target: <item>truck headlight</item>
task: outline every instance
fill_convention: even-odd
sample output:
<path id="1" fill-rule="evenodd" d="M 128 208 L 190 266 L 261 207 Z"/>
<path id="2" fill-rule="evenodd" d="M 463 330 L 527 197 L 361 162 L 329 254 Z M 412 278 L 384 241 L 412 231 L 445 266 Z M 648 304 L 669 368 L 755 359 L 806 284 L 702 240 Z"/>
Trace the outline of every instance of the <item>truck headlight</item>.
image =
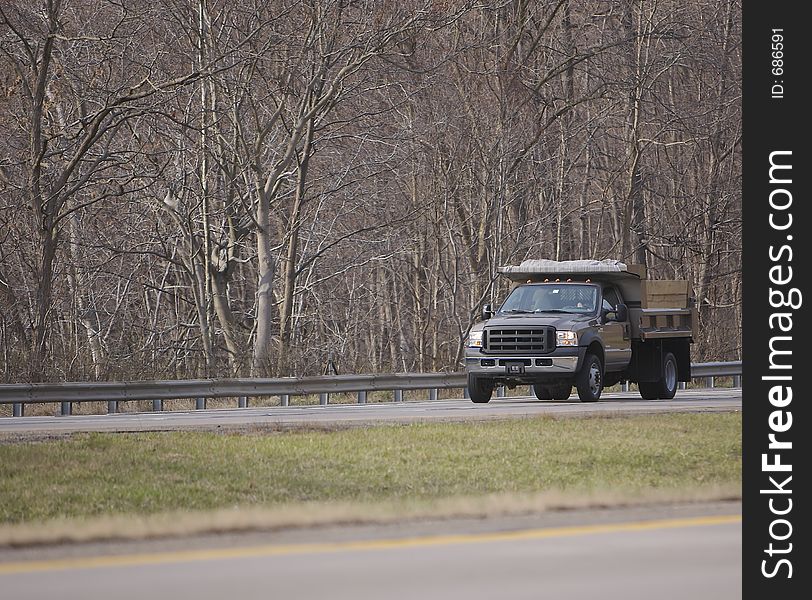
<path id="1" fill-rule="evenodd" d="M 578 341 L 577 334 L 572 331 L 556 331 L 556 340 L 557 346 L 578 346 Z"/>
<path id="2" fill-rule="evenodd" d="M 470 331 L 468 339 L 467 347 L 478 348 L 482 348 L 483 333 L 482 329 L 477 331 Z"/>

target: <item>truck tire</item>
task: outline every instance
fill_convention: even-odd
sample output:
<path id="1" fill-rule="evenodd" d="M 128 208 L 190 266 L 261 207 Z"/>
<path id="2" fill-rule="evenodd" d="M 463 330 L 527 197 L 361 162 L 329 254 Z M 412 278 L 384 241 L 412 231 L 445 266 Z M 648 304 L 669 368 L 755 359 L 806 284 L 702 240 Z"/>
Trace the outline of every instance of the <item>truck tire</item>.
<path id="1" fill-rule="evenodd" d="M 565 400 L 569 398 L 571 392 L 572 384 L 562 383 L 549 385 L 537 384 L 532 385 L 533 391 L 536 397 L 540 400 Z"/>
<path id="2" fill-rule="evenodd" d="M 603 368 L 600 360 L 595 354 L 587 353 L 584 359 L 582 369 L 576 374 L 575 383 L 579 397 L 582 402 L 595 402 L 599 400 L 603 387 Z"/>
<path id="3" fill-rule="evenodd" d="M 551 400 L 552 398 L 549 387 L 541 384 L 535 384 L 531 387 L 533 388 L 533 392 L 538 400 Z"/>
<path id="4" fill-rule="evenodd" d="M 488 403 L 491 399 L 494 387 L 493 381 L 477 377 L 469 373 L 468 378 L 468 390 L 470 398 L 474 403 Z"/>
<path id="5" fill-rule="evenodd" d="M 571 394 L 572 386 L 569 382 L 564 384 L 560 384 L 551 387 L 551 395 L 554 400 L 567 400 Z"/>
<path id="6" fill-rule="evenodd" d="M 655 400 L 659 398 L 658 394 L 659 382 L 639 382 L 638 384 L 639 392 L 642 398 L 646 400 Z"/>
<path id="7" fill-rule="evenodd" d="M 678 370 L 675 356 L 669 352 L 664 355 L 661 368 L 660 379 L 654 382 L 640 382 L 638 385 L 641 397 L 648 400 L 661 399 L 673 399 L 676 393 Z"/>

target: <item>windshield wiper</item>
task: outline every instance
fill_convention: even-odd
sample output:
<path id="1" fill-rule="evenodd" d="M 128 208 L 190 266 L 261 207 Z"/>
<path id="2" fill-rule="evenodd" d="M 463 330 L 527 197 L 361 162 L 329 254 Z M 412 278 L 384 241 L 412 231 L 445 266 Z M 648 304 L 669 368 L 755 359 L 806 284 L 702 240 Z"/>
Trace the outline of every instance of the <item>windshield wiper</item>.
<path id="1" fill-rule="evenodd" d="M 571 311 L 564 310 L 560 309 L 538 309 L 532 312 L 537 313 L 560 313 L 571 314 Z"/>
<path id="2" fill-rule="evenodd" d="M 522 309 L 507 309 L 509 310 L 504 310 L 500 311 L 500 313 L 521 314 L 529 314 L 533 312 L 528 310 Z"/>

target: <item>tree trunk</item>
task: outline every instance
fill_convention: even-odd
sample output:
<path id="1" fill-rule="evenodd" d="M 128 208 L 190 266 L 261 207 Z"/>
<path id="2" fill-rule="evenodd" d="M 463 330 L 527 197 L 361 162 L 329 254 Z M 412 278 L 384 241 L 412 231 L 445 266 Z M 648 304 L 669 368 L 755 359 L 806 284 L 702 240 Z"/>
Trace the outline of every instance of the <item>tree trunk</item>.
<path id="1" fill-rule="evenodd" d="M 297 268 L 301 214 L 304 205 L 304 201 L 309 163 L 311 155 L 314 127 L 314 121 L 310 120 L 308 124 L 297 172 L 297 181 L 292 208 L 288 220 L 287 232 L 288 236 L 282 268 L 283 290 L 280 309 L 278 374 L 287 375 L 290 368 L 288 357 L 288 349 L 290 345 L 293 318 L 294 298 L 297 279 Z"/>
<path id="2" fill-rule="evenodd" d="M 255 376 L 267 376 L 270 371 L 270 362 L 272 338 L 273 310 L 274 305 L 273 282 L 275 274 L 276 264 L 272 251 L 272 236 L 270 230 L 270 206 L 267 198 L 261 197 L 258 203 L 257 212 L 257 221 L 259 225 L 256 232 L 258 268 L 258 276 L 256 310 L 256 334 L 254 347 L 252 371 Z"/>
<path id="3" fill-rule="evenodd" d="M 227 275 L 223 272 L 217 271 L 212 278 L 213 294 L 213 307 L 222 331 L 228 355 L 230 373 L 234 376 L 239 377 L 243 366 L 243 352 L 236 331 L 237 327 L 229 301 Z"/>
<path id="4" fill-rule="evenodd" d="M 53 270 L 58 241 L 58 230 L 53 227 L 47 227 L 41 234 L 40 243 L 41 249 L 39 267 L 36 274 L 38 283 L 36 291 L 35 318 L 33 329 L 29 379 L 33 382 L 41 381 L 45 378 L 43 373 L 47 351 L 47 334 L 51 315 L 52 301 Z"/>
<path id="5" fill-rule="evenodd" d="M 102 375 L 103 347 L 101 341 L 101 333 L 96 312 L 88 307 L 76 263 L 81 260 L 79 253 L 80 234 L 78 227 L 76 213 L 69 216 L 70 252 L 70 263 L 67 271 L 68 281 L 75 303 L 75 318 L 80 323 L 84 330 L 90 352 L 95 377 L 98 381 Z"/>
<path id="6" fill-rule="evenodd" d="M 29 346 L 31 343 L 26 330 L 20 318 L 18 302 L 16 295 L 8 277 L 0 269 L 0 307 L 2 307 L 3 322 L 8 324 L 9 329 L 16 338 L 18 342 L 25 346 Z"/>
<path id="7" fill-rule="evenodd" d="M 629 39 L 627 52 L 629 71 L 634 74 L 634 84 L 629 91 L 628 118 L 629 125 L 627 134 L 630 151 L 630 161 L 627 178 L 626 193 L 624 201 L 621 252 L 622 259 L 627 260 L 631 258 L 644 267 L 647 263 L 645 218 L 641 164 L 642 150 L 639 138 L 639 131 L 641 116 L 641 103 L 644 85 L 643 80 L 641 48 L 643 36 L 642 28 L 635 26 L 634 17 L 630 0 L 626 0 L 623 4 L 622 23 Z"/>

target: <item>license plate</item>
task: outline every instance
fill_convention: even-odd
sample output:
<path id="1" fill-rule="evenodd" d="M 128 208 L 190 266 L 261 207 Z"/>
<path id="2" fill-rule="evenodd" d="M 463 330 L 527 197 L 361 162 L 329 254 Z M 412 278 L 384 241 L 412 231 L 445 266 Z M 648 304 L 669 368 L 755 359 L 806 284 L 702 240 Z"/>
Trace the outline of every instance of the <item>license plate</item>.
<path id="1" fill-rule="evenodd" d="M 509 362 L 505 363 L 506 373 L 510 375 L 520 375 L 525 373 L 525 364 L 521 362 Z"/>

